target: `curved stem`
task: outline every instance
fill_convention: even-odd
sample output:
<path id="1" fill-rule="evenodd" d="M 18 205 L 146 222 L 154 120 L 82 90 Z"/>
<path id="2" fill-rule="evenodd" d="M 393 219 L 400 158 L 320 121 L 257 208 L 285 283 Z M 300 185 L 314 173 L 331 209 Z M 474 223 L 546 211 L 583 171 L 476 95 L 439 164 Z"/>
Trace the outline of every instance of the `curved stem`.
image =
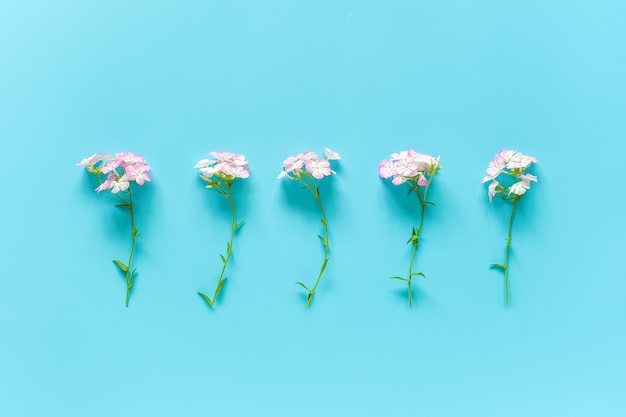
<path id="1" fill-rule="evenodd" d="M 325 249 L 324 257 L 322 265 L 315 283 L 312 289 L 310 289 L 301 283 L 297 283 L 309 291 L 306 304 L 306 307 L 310 307 L 317 288 L 326 268 L 329 258 L 329 231 L 327 223 L 327 218 L 321 200 L 317 179 L 313 182 L 311 175 L 307 173 L 298 179 L 304 184 L 304 187 L 310 190 L 315 198 L 320 210 L 322 216 L 320 220 L 323 226 L 324 231 L 324 235 L 318 235 Z"/>

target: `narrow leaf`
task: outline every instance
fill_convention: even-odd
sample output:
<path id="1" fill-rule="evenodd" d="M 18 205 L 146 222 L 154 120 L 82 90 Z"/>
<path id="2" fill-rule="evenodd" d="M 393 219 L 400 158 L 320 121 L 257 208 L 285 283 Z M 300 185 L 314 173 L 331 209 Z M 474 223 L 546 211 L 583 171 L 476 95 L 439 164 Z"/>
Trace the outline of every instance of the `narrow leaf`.
<path id="1" fill-rule="evenodd" d="M 395 279 L 407 282 L 409 281 L 408 279 L 398 276 L 392 276 L 391 279 Z"/>
<path id="2" fill-rule="evenodd" d="M 428 204 L 429 205 L 436 206 L 436 204 L 432 202 L 426 201 L 423 202 L 424 205 Z"/>
<path id="3" fill-rule="evenodd" d="M 217 297 L 226 281 L 227 281 L 227 278 L 224 278 L 218 282 L 218 284 L 214 294 L 214 302 L 217 298 Z"/>
<path id="4" fill-rule="evenodd" d="M 130 205 L 126 203 L 121 203 L 123 204 L 116 204 L 116 207 L 125 208 L 130 208 Z"/>
<path id="5" fill-rule="evenodd" d="M 129 286 L 132 287 L 137 269 L 136 267 L 131 273 L 129 280 Z"/>
<path id="6" fill-rule="evenodd" d="M 424 278 L 426 278 L 425 274 L 424 274 L 420 272 L 415 272 L 410 274 L 411 277 L 416 276 L 420 276 Z"/>
<path id="7" fill-rule="evenodd" d="M 320 272 L 320 275 L 325 271 L 329 258 L 325 258 Z"/>
<path id="8" fill-rule="evenodd" d="M 323 218 L 320 219 L 320 220 L 324 227 L 327 227 L 327 223 L 325 219 Z"/>
<path id="9" fill-rule="evenodd" d="M 230 255 L 232 251 L 232 246 L 231 242 L 227 242 L 227 254 Z"/>
<path id="10" fill-rule="evenodd" d="M 295 282 L 295 284 L 297 284 L 301 286 L 306 290 L 310 292 L 311 291 L 306 285 L 301 282 Z"/>
<path id="11" fill-rule="evenodd" d="M 126 272 L 128 271 L 128 267 L 122 262 L 118 260 L 113 260 L 113 261 L 118 268 L 124 272 Z"/>
<path id="12" fill-rule="evenodd" d="M 200 292 L 196 293 L 201 296 L 209 305 L 212 309 L 214 305 L 214 304 L 212 300 L 205 294 Z"/>
<path id="13" fill-rule="evenodd" d="M 226 265 L 227 262 L 225 257 L 224 256 L 220 254 L 221 255 L 219 255 L 224 265 Z"/>
<path id="14" fill-rule="evenodd" d="M 235 230 L 242 226 L 245 222 L 245 220 L 243 220 L 234 225 Z"/>
<path id="15" fill-rule="evenodd" d="M 499 268 L 503 270 L 506 270 L 506 266 L 502 264 L 492 264 L 491 263 L 490 268 Z"/>
<path id="16" fill-rule="evenodd" d="M 324 245 L 327 246 L 327 241 L 323 236 L 319 235 L 318 236 Z"/>

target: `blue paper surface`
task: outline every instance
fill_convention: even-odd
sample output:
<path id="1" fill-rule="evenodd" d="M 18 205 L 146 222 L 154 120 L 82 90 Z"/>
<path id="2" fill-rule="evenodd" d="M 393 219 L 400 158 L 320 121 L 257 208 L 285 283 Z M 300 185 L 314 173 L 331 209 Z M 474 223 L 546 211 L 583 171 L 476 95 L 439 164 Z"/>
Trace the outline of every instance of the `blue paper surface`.
<path id="1" fill-rule="evenodd" d="M 2 1 L 0 5 L 0 146 L 4 172 L 0 210 L 0 416 L 404 416 L 622 416 L 626 414 L 626 280 L 624 276 L 624 197 L 621 187 L 626 131 L 626 3 L 618 1 L 281 1 L 180 2 L 64 1 Z M 141 233 L 134 263 L 139 272 L 128 308 L 124 308 L 125 282 L 111 260 L 127 257 L 130 241 L 128 218 L 76 163 L 94 152 L 136 151 L 153 167 L 151 182 L 136 191 L 136 222 Z M 415 267 L 428 278 L 414 280 L 414 307 L 409 310 L 404 283 L 389 278 L 407 272 L 411 247 L 404 244 L 420 220 L 417 200 L 377 176 L 378 163 L 394 152 L 410 148 L 440 157 L 443 167 L 432 186 Z M 504 306 L 503 274 L 487 266 L 503 261 L 509 207 L 499 200 L 490 205 L 481 179 L 490 159 L 502 148 L 515 149 L 540 159 L 534 171 L 539 180 L 521 201 L 513 229 L 510 306 Z M 238 218 L 247 220 L 237 235 L 227 283 L 213 311 L 195 293 L 214 290 L 229 229 L 230 213 L 225 199 L 204 187 L 192 165 L 215 150 L 245 153 L 250 162 L 251 177 L 233 187 Z M 320 187 L 330 229 L 331 258 L 310 310 L 296 281 L 314 282 L 322 260 L 319 216 L 313 197 L 295 183 L 276 179 L 286 156 L 330 147 L 343 155 L 336 175 Z"/>

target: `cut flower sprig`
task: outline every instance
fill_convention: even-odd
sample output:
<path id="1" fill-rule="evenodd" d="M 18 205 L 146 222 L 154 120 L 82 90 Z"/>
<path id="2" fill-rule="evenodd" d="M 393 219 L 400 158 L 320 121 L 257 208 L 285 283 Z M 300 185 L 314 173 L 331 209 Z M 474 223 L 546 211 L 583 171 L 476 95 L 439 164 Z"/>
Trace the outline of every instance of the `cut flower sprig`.
<path id="1" fill-rule="evenodd" d="M 136 240 L 140 235 L 135 225 L 133 200 L 132 195 L 132 184 L 142 185 L 151 180 L 149 172 L 151 168 L 141 156 L 130 152 L 120 152 L 114 156 L 98 153 L 82 160 L 76 165 L 84 166 L 89 173 L 96 176 L 100 185 L 96 188 L 97 192 L 108 190 L 118 198 L 120 203 L 115 206 L 129 210 L 131 225 L 131 247 L 127 264 L 117 259 L 112 262 L 124 273 L 127 289 L 125 303 L 128 308 L 130 294 L 137 272 L 137 268 L 132 268 L 132 263 Z"/>
<path id="2" fill-rule="evenodd" d="M 200 178 L 206 182 L 206 188 L 213 189 L 228 199 L 231 211 L 231 229 L 229 241 L 227 242 L 226 255 L 220 254 L 220 258 L 222 262 L 222 266 L 217 285 L 212 298 L 205 293 L 197 292 L 207 303 L 212 308 L 214 307 L 216 300 L 226 281 L 225 272 L 232 255 L 235 232 L 245 221 L 236 222 L 235 217 L 235 207 L 231 191 L 232 183 L 238 179 L 247 179 L 250 175 L 247 166 L 248 162 L 243 154 L 239 154 L 219 151 L 209 153 L 215 159 L 201 159 L 194 167 L 200 170 Z"/>
<path id="3" fill-rule="evenodd" d="M 379 165 L 379 176 L 384 179 L 392 178 L 392 182 L 395 186 L 399 186 L 405 183 L 409 185 L 409 196 L 413 191 L 416 195 L 421 205 L 421 213 L 419 225 L 417 229 L 413 228 L 407 244 L 412 244 L 412 248 L 408 274 L 407 276 L 394 276 L 390 278 L 403 281 L 407 283 L 409 306 L 412 307 L 412 296 L 411 283 L 413 277 L 418 276 L 425 278 L 425 274 L 421 272 L 414 272 L 413 268 L 420 237 L 423 227 L 424 217 L 426 205 L 435 205 L 426 199 L 429 188 L 436 173 L 442 168 L 440 164 L 440 157 L 435 158 L 430 155 L 418 153 L 411 149 L 410 150 L 392 154 L 390 160 L 383 160 Z"/>
<path id="4" fill-rule="evenodd" d="M 530 187 L 532 182 L 537 182 L 537 177 L 526 172 L 533 164 L 538 162 L 536 158 L 521 153 L 513 150 L 501 150 L 493 159 L 489 164 L 486 173 L 482 181 L 483 183 L 490 182 L 488 189 L 488 195 L 490 202 L 493 202 L 493 197 L 497 195 L 501 196 L 503 200 L 512 202 L 512 208 L 508 228 L 505 251 L 505 261 L 501 264 L 497 263 L 489 265 L 490 267 L 500 269 L 504 272 L 505 286 L 505 305 L 509 303 L 509 281 L 508 277 L 509 267 L 509 253 L 511 245 L 513 220 L 516 212 L 517 205 L 519 201 Z"/>
<path id="5" fill-rule="evenodd" d="M 323 228 L 324 234 L 318 236 L 324 248 L 324 257 L 320 271 L 314 284 L 311 288 L 301 282 L 295 282 L 308 292 L 306 304 L 306 307 L 310 307 L 317 288 L 327 266 L 329 259 L 329 232 L 327 218 L 321 201 L 320 192 L 318 185 L 318 181 L 326 177 L 337 173 L 331 169 L 330 161 L 342 159 L 337 152 L 325 147 L 324 152 L 325 158 L 320 158 L 316 152 L 306 152 L 293 156 L 288 157 L 283 163 L 283 169 L 277 178 L 286 177 L 291 180 L 302 182 L 304 188 L 309 190 L 313 195 L 319 207 L 322 216 L 320 220 Z"/>

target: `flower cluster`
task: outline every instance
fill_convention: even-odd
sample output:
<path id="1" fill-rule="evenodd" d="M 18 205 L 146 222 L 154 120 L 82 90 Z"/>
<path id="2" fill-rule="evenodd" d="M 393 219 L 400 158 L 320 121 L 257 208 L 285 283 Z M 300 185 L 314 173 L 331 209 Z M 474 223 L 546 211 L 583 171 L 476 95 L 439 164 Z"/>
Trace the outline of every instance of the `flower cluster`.
<path id="1" fill-rule="evenodd" d="M 243 154 L 239 154 L 228 152 L 223 152 L 219 151 L 209 153 L 214 159 L 202 159 L 193 167 L 200 170 L 201 178 L 207 182 L 207 188 L 214 188 L 218 186 L 222 180 L 226 182 L 231 182 L 237 178 L 245 179 L 250 176 L 247 166 L 248 162 Z"/>
<path id="2" fill-rule="evenodd" d="M 484 183 L 491 181 L 488 187 L 488 196 L 491 203 L 495 195 L 499 194 L 508 199 L 513 194 L 513 198 L 522 196 L 530 187 L 531 182 L 537 182 L 537 177 L 531 174 L 525 172 L 532 164 L 538 162 L 536 158 L 521 153 L 513 150 L 501 150 L 489 164 L 486 172 L 487 174 L 482 181 Z M 511 185 L 507 186 L 502 184 L 504 176 L 499 178 L 500 174 L 516 179 Z"/>
<path id="3" fill-rule="evenodd" d="M 431 177 L 440 169 L 440 157 L 435 158 L 430 155 L 418 153 L 411 149 L 410 150 L 392 154 L 390 160 L 383 160 L 379 165 L 379 176 L 385 179 L 393 177 L 392 183 L 397 186 L 409 181 L 415 183 L 419 186 L 427 186 Z"/>
<path id="4" fill-rule="evenodd" d="M 341 158 L 339 154 L 325 147 L 324 152 L 326 159 L 319 157 L 317 153 L 308 151 L 295 156 L 291 156 L 284 160 L 283 164 L 284 170 L 279 174 L 278 178 L 287 177 L 291 179 L 300 179 L 302 175 L 305 171 L 318 180 L 336 173 L 331 169 L 329 160 L 340 160 Z"/>
<path id="5" fill-rule="evenodd" d="M 324 152 L 325 158 L 320 158 L 316 152 L 307 152 L 301 153 L 295 156 L 291 156 L 284 160 L 283 165 L 283 170 L 278 177 L 279 179 L 285 177 L 295 181 L 299 181 L 303 184 L 303 188 L 308 189 L 313 195 L 320 209 L 322 226 L 324 231 L 324 235 L 318 235 L 324 247 L 324 257 L 320 271 L 314 285 L 310 288 L 302 282 L 295 282 L 308 292 L 306 306 L 310 307 L 317 288 L 329 260 L 329 230 L 326 215 L 322 203 L 318 185 L 318 181 L 337 172 L 331 170 L 330 161 L 342 159 L 337 152 L 325 147 Z"/>
<path id="6" fill-rule="evenodd" d="M 143 185 L 147 181 L 151 181 L 149 173 L 151 169 L 142 156 L 129 152 L 116 153 L 115 157 L 105 154 L 95 154 L 76 164 L 79 166 L 85 166 L 88 172 L 97 175 L 100 181 L 100 185 L 96 189 L 96 191 L 110 190 L 115 194 L 129 189 L 130 183 L 134 181 L 139 185 Z M 101 180 L 101 175 L 106 175 L 105 181 Z"/>
<path id="7" fill-rule="evenodd" d="M 244 154 L 221 152 L 209 152 L 214 159 L 210 160 L 206 159 L 201 160 L 193 167 L 199 169 L 201 174 L 200 177 L 207 183 L 206 188 L 214 189 L 220 194 L 224 196 L 228 199 L 231 209 L 231 229 L 230 238 L 227 243 L 225 256 L 220 254 L 222 266 L 217 285 L 212 297 L 202 292 L 198 292 L 199 296 L 206 301 L 209 306 L 213 308 L 223 286 L 227 280 L 225 276 L 225 272 L 232 255 L 235 232 L 243 223 L 243 221 L 235 222 L 235 208 L 231 190 L 232 183 L 237 179 L 247 179 L 250 175 L 247 166 L 248 162 Z"/>
<path id="8" fill-rule="evenodd" d="M 95 191 L 111 190 L 120 202 L 117 207 L 129 210 L 131 231 L 131 247 L 128 261 L 125 263 L 119 260 L 113 260 L 113 262 L 125 276 L 126 286 L 126 306 L 128 307 L 130 294 L 137 272 L 137 268 L 133 268 L 132 265 L 136 239 L 140 236 L 138 230 L 135 226 L 133 201 L 131 187 L 132 182 L 141 185 L 151 180 L 149 173 L 151 169 L 142 156 L 129 152 L 123 152 L 112 155 L 98 153 L 82 160 L 76 165 L 85 167 L 88 172 L 96 176 L 100 184 Z M 106 176 L 103 182 L 102 176 Z"/>

